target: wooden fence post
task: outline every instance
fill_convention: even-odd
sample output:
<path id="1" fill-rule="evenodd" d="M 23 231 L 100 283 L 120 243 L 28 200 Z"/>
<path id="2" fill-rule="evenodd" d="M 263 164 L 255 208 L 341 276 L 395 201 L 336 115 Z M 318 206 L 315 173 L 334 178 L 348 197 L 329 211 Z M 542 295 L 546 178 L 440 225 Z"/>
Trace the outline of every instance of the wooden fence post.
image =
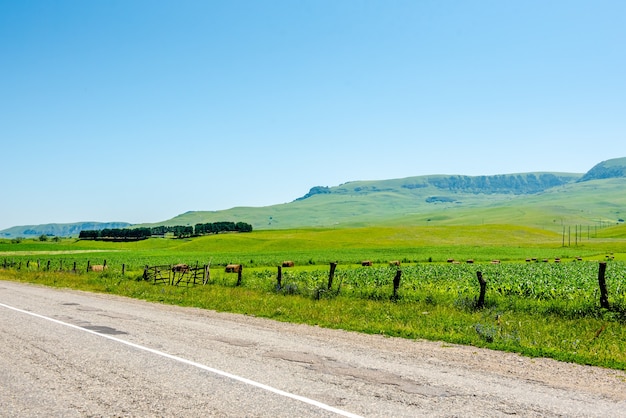
<path id="1" fill-rule="evenodd" d="M 196 285 L 196 281 L 199 275 L 200 275 L 199 270 L 200 272 L 199 266 L 198 268 L 199 263 L 197 260 L 196 263 L 194 270 L 193 268 L 193 282 L 194 286 Z M 203 272 L 201 275 L 203 279 L 204 277 Z M 188 283 L 189 281 L 191 279 L 188 279 Z"/>
<path id="2" fill-rule="evenodd" d="M 46 270 L 49 271 L 50 269 L 50 267 L 51 261 L 49 260 L 48 259 L 47 266 Z"/>
<path id="3" fill-rule="evenodd" d="M 122 266 L 122 275 L 125 275 L 125 263 L 123 263 Z"/>
<path id="4" fill-rule="evenodd" d="M 87 266 L 86 271 L 89 272 L 90 270 L 90 260 L 87 261 Z"/>
<path id="5" fill-rule="evenodd" d="M 72 270 L 75 274 L 77 270 L 76 271 L 76 266 L 77 264 L 75 260 L 73 264 L 73 270 Z"/>
<path id="6" fill-rule="evenodd" d="M 203 285 L 205 285 L 209 282 L 210 278 L 210 261 L 209 264 L 205 265 L 205 274 L 203 280 Z"/>
<path id="7" fill-rule="evenodd" d="M 397 293 L 398 291 L 401 278 L 402 270 L 398 269 L 395 276 L 393 280 L 393 292 L 392 299 L 396 301 L 398 297 Z"/>
<path id="8" fill-rule="evenodd" d="M 599 262 L 599 269 L 598 278 L 600 290 L 600 304 L 602 308 L 609 309 L 608 294 L 607 288 L 606 286 L 605 275 L 607 264 L 606 262 Z"/>
<path id="9" fill-rule="evenodd" d="M 237 281 L 236 286 L 240 286 L 241 284 L 242 279 L 242 275 L 243 265 L 240 265 L 240 266 L 238 270 L 238 277 Z"/>
<path id="10" fill-rule="evenodd" d="M 476 273 L 480 286 L 480 293 L 476 306 L 479 309 L 484 307 L 484 303 L 486 290 L 486 281 L 483 279 L 482 272 L 478 271 Z"/>
<path id="11" fill-rule="evenodd" d="M 330 269 L 328 283 L 328 289 L 329 291 L 332 287 L 332 284 L 336 267 L 337 266 L 337 262 L 331 262 L 330 265 Z"/>
<path id="12" fill-rule="evenodd" d="M 282 266 L 278 266 L 277 279 L 277 290 L 280 290 L 282 287 Z"/>

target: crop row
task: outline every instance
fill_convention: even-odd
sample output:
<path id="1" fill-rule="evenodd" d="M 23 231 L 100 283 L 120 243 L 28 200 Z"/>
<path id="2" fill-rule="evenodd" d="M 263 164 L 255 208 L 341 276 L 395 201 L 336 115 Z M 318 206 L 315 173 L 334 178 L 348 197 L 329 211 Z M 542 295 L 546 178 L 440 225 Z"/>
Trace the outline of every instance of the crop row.
<path id="1" fill-rule="evenodd" d="M 455 264 L 420 263 L 402 266 L 400 290 L 403 297 L 410 298 L 412 294 L 421 294 L 428 293 L 472 296 L 477 293 L 478 285 L 476 272 L 481 271 L 487 283 L 489 293 L 507 297 L 511 296 L 543 300 L 578 300 L 582 299 L 597 300 L 599 294 L 598 281 L 598 264 L 589 262 L 558 263 Z M 364 298 L 381 299 L 389 296 L 393 279 L 397 271 L 397 267 L 359 267 L 343 268 L 339 265 L 334 276 L 335 288 L 345 293 Z M 328 281 L 328 271 L 317 269 L 313 270 L 283 269 L 282 286 L 292 292 L 298 291 L 305 292 L 324 288 Z M 606 274 L 607 287 L 614 300 L 626 302 L 626 262 L 610 262 Z M 277 274 L 267 269 L 251 272 L 252 276 L 260 283 L 268 283 Z"/>
<path id="2" fill-rule="evenodd" d="M 369 266 L 339 265 L 334 273 L 334 287 L 328 290 L 329 270 L 320 266 L 286 268 L 282 270 L 282 278 L 279 290 L 286 293 L 320 296 L 324 292 L 329 294 L 333 292 L 352 297 L 381 300 L 390 297 L 393 280 L 399 268 L 402 272 L 398 295 L 407 300 L 423 298 L 425 294 L 437 297 L 453 296 L 470 298 L 477 294 L 478 284 L 475 272 L 480 271 L 487 282 L 488 296 L 518 297 L 542 301 L 572 301 L 581 300 L 594 301 L 599 299 L 598 276 L 598 262 L 570 262 L 565 263 L 512 263 L 492 264 L 488 263 L 466 264 L 438 263 L 418 263 L 404 264 L 401 268 L 394 266 Z M 619 304 L 626 306 L 626 263 L 619 261 L 609 261 L 606 273 L 606 283 L 611 299 Z M 260 289 L 277 291 L 277 271 L 266 268 L 245 268 L 242 282 L 244 286 Z M 57 269 L 61 267 L 67 271 L 73 268 L 84 271 L 88 259 L 95 260 L 94 255 L 85 254 L 78 263 L 57 259 L 53 263 L 19 260 L 19 268 L 26 270 L 41 269 Z M 233 279 L 219 267 L 212 265 L 210 283 L 230 284 Z M 142 271 L 147 260 L 134 260 L 125 265 L 126 271 Z M 9 265 L 18 267 L 17 262 L 13 261 Z M 179 259 L 170 261 L 173 265 Z"/>

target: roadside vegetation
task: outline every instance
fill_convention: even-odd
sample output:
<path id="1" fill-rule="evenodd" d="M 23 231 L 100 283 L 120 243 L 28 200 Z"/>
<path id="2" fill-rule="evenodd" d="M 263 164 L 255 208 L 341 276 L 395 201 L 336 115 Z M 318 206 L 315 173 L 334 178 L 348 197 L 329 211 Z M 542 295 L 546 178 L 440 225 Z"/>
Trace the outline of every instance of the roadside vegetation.
<path id="1" fill-rule="evenodd" d="M 41 241 L 33 239 L 0 241 L 0 279 L 114 294 L 157 302 L 251 315 L 292 322 L 414 339 L 426 339 L 470 345 L 626 370 L 626 243 L 623 226 L 603 229 L 601 237 L 578 236 L 575 242 L 565 242 L 562 234 L 547 230 L 504 225 L 473 226 L 371 227 L 366 228 L 260 231 L 244 234 L 221 234 L 190 239 L 155 239 L 120 243 L 66 239 Z M 210 264 L 210 275 L 206 285 L 175 286 L 143 280 L 144 266 L 179 264 Z M 609 307 L 601 307 L 598 280 L 600 262 L 605 264 Z M 225 272 L 224 266 L 231 263 L 242 264 L 241 284 L 237 285 L 237 275 Z M 487 283 L 484 306 L 477 304 L 480 290 L 477 271 Z M 101 272 L 87 272 L 87 264 L 103 264 L 104 260 L 109 268 Z M 293 261 L 294 267 L 277 268 L 286 260 Z M 337 263 L 330 284 L 330 263 Z M 364 260 L 372 261 L 373 266 L 362 266 Z"/>

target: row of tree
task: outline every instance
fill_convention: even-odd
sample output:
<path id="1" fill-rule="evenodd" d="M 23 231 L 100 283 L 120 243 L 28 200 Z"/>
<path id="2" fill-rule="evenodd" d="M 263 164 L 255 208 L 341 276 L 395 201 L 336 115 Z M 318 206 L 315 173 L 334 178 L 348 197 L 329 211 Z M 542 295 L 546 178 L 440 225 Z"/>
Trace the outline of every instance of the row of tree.
<path id="1" fill-rule="evenodd" d="M 126 239 L 131 240 L 145 239 L 151 236 L 151 228 L 136 228 L 130 229 L 106 228 L 108 229 L 96 230 L 81 230 L 79 234 L 79 239 Z"/>
<path id="2" fill-rule="evenodd" d="M 195 227 L 189 226 L 165 226 L 133 228 L 92 230 L 82 230 L 79 234 L 79 239 L 108 240 L 137 240 L 146 239 L 155 236 L 163 236 L 167 234 L 171 234 L 178 238 L 183 238 L 211 234 L 217 234 L 223 232 L 252 232 L 252 225 L 242 222 L 216 222 L 212 223 L 195 224 Z"/>
<path id="3" fill-rule="evenodd" d="M 222 232 L 252 232 L 252 225 L 248 224 L 244 222 L 216 222 L 212 223 L 196 224 L 194 228 L 196 235 L 211 234 L 216 234 Z"/>

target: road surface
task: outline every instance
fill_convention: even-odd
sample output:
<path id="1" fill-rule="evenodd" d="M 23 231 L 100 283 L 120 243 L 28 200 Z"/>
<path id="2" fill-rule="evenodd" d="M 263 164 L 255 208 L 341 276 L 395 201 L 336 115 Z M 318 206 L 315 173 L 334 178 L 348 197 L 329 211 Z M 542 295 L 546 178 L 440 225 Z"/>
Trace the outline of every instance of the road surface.
<path id="1" fill-rule="evenodd" d="M 511 416 L 626 417 L 626 376 L 624 372 L 563 363 L 545 359 L 530 359 L 513 354 L 441 343 L 390 338 L 277 322 L 248 316 L 169 306 L 119 297 L 0 281 L 0 415 L 15 417 L 55 416 L 70 417 L 100 416 L 113 417 L 209 417 L 330 417 Z"/>

